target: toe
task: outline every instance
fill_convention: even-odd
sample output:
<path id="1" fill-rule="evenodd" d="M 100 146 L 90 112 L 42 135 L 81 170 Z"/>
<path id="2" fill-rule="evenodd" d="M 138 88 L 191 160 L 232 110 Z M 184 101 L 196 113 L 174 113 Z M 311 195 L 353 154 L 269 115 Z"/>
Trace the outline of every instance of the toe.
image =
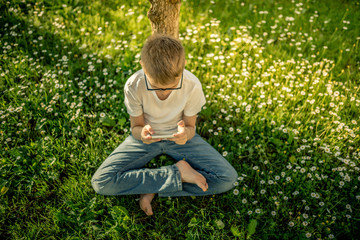
<path id="1" fill-rule="evenodd" d="M 145 207 L 145 211 L 146 215 L 150 216 L 154 214 L 153 213 L 151 206 L 146 208 Z"/>
<path id="2" fill-rule="evenodd" d="M 204 192 L 207 191 L 208 187 L 207 183 L 206 182 L 204 183 L 200 183 L 200 185 L 198 185 Z"/>

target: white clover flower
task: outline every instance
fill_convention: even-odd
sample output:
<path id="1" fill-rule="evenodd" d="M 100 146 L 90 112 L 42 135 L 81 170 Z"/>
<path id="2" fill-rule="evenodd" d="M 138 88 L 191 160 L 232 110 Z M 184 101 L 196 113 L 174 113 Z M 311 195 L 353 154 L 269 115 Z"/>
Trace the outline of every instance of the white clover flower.
<path id="1" fill-rule="evenodd" d="M 247 213 L 249 214 L 247 215 L 251 215 L 253 213 L 250 209 Z"/>
<path id="2" fill-rule="evenodd" d="M 239 190 L 238 189 L 234 189 L 233 192 L 234 195 L 238 195 L 239 194 Z"/>
<path id="3" fill-rule="evenodd" d="M 351 180 L 350 176 L 347 174 L 346 174 L 344 178 L 345 181 L 350 182 Z"/>
<path id="4" fill-rule="evenodd" d="M 313 235 L 310 233 L 306 233 L 306 237 L 309 238 Z"/>
<path id="5" fill-rule="evenodd" d="M 261 213 L 261 209 L 257 209 L 254 211 L 258 214 L 260 214 Z"/>
<path id="6" fill-rule="evenodd" d="M 242 203 L 245 204 L 247 203 L 247 199 L 242 199 Z"/>
<path id="7" fill-rule="evenodd" d="M 263 188 L 260 192 L 261 194 L 265 194 L 266 192 L 265 188 L 264 190 Z"/>
<path id="8" fill-rule="evenodd" d="M 273 211 L 270 213 L 274 216 L 277 214 L 275 213 L 277 212 Z"/>
<path id="9" fill-rule="evenodd" d="M 105 113 L 100 113 L 100 117 L 105 117 Z"/>
<path id="10" fill-rule="evenodd" d="M 294 225 L 294 222 L 291 221 L 287 224 L 291 227 L 295 226 Z"/>

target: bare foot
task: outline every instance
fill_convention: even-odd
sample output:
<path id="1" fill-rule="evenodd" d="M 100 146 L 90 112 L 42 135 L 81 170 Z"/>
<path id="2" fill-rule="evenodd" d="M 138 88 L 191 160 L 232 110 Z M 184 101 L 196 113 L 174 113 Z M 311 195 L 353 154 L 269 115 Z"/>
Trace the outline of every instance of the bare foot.
<path id="1" fill-rule="evenodd" d="M 152 207 L 151 206 L 151 202 L 153 199 L 155 195 L 154 193 L 152 194 L 142 194 L 140 195 L 140 199 L 139 201 L 140 207 L 148 216 L 153 215 Z"/>
<path id="2" fill-rule="evenodd" d="M 179 169 L 181 176 L 182 183 L 183 182 L 191 183 L 195 184 L 203 190 L 204 192 L 207 191 L 208 187 L 208 185 L 205 177 L 190 166 L 186 161 L 182 160 L 176 163 L 176 164 Z"/>

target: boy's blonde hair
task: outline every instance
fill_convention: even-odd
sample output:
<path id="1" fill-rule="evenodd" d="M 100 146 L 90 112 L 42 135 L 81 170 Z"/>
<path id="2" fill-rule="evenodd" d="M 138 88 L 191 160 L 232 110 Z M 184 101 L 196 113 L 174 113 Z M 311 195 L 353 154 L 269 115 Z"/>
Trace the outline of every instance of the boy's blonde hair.
<path id="1" fill-rule="evenodd" d="M 165 85 L 174 82 L 177 78 L 181 76 L 185 66 L 185 52 L 183 47 L 180 41 L 170 36 L 165 35 L 161 34 L 154 34 L 148 38 L 142 49 L 141 54 L 141 59 L 142 65 L 146 72 L 151 78 L 154 82 L 160 84 Z"/>

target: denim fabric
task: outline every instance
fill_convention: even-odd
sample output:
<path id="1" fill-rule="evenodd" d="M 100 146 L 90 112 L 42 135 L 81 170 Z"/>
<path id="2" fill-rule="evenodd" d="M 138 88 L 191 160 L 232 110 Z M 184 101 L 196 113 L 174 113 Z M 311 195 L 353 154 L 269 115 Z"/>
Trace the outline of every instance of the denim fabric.
<path id="1" fill-rule="evenodd" d="M 233 188 L 238 176 L 234 168 L 210 145 L 197 134 L 184 145 L 179 145 L 171 141 L 164 140 L 150 144 L 145 144 L 141 141 L 136 139 L 131 135 L 113 151 L 107 159 L 101 165 L 94 175 L 91 182 L 94 189 L 98 194 L 107 195 L 123 195 L 153 193 L 158 193 L 160 197 L 171 196 L 196 196 L 222 193 Z M 188 183 L 182 183 L 180 172 L 175 164 L 158 168 L 143 168 L 151 159 L 162 154 L 166 154 L 172 157 L 176 161 L 184 159 L 196 170 L 206 178 L 209 187 L 207 191 L 203 192 L 197 185 Z"/>

